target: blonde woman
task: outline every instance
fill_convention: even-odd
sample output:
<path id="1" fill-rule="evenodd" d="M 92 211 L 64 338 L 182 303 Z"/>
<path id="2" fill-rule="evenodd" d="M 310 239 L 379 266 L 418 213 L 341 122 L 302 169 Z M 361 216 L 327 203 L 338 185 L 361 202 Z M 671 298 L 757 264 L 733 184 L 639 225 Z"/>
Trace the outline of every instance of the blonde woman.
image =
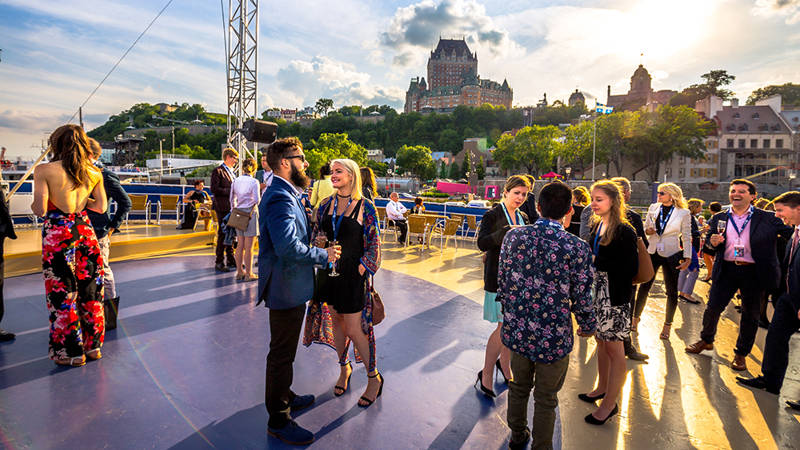
<path id="1" fill-rule="evenodd" d="M 623 194 L 618 184 L 609 180 L 595 182 L 591 190 L 593 216 L 589 243 L 592 249 L 594 266 L 596 270 L 593 288 L 597 321 L 596 337 L 598 345 L 598 380 L 596 388 L 588 393 L 579 395 L 579 399 L 591 403 L 603 399 L 596 411 L 584 417 L 588 424 L 601 425 L 618 412 L 617 399 L 624 384 L 626 369 L 624 342 L 630 335 L 630 301 L 632 281 L 638 270 L 637 234 L 626 218 L 626 206 Z"/>
<path id="2" fill-rule="evenodd" d="M 678 280 L 680 271 L 689 267 L 692 256 L 692 228 L 691 215 L 680 187 L 673 183 L 664 183 L 658 186 L 658 202 L 649 206 L 645 222 L 645 230 L 649 243 L 648 248 L 655 272 L 662 268 L 667 300 L 665 319 L 660 338 L 665 340 L 669 339 L 672 324 L 678 301 Z M 641 285 L 638 291 L 634 314 L 634 327 L 636 329 L 646 303 L 649 292 L 655 279 L 655 274 L 653 279 Z"/>
<path id="3" fill-rule="evenodd" d="M 336 159 L 330 162 L 331 172 L 330 181 L 336 193 L 321 201 L 316 214 L 315 242 L 319 247 L 336 241 L 341 247 L 341 258 L 335 263 L 336 275 L 331 267 L 318 271 L 315 298 L 317 305 L 324 302 L 330 310 L 332 319 L 333 344 L 339 356 L 340 374 L 334 388 L 334 396 L 341 396 L 348 391 L 353 368 L 349 360 L 349 344 L 352 340 L 367 370 L 368 380 L 366 389 L 358 401 L 358 406 L 366 408 L 373 404 L 382 393 L 384 378 L 377 370 L 375 341 L 372 325 L 372 305 L 367 294 L 371 285 L 370 278 L 380 267 L 380 242 L 376 207 L 370 200 L 363 197 L 360 172 L 357 164 L 349 159 Z M 312 336 L 311 341 L 330 344 L 323 336 Z"/>
<path id="4" fill-rule="evenodd" d="M 257 281 L 258 277 L 252 272 L 252 254 L 254 239 L 259 235 L 258 222 L 258 205 L 261 195 L 260 184 L 253 176 L 256 169 L 256 161 L 252 158 L 247 158 L 242 164 L 242 175 L 233 181 L 230 191 L 230 203 L 233 209 L 237 209 L 250 215 L 250 219 L 246 230 L 237 230 L 238 243 L 235 251 L 236 273 L 236 281 Z"/>

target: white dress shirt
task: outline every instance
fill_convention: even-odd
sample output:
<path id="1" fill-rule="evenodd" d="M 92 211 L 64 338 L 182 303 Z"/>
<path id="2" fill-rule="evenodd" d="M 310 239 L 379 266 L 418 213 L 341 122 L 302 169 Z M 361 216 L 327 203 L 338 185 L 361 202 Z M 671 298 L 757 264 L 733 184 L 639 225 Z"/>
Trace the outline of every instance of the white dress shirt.
<path id="1" fill-rule="evenodd" d="M 386 208 L 386 212 L 388 219 L 393 220 L 405 220 L 404 214 L 408 209 L 398 201 L 392 201 L 390 200 L 387 204 Z"/>
<path id="2" fill-rule="evenodd" d="M 260 184 L 256 179 L 249 175 L 242 175 L 234 180 L 231 186 L 230 195 L 230 201 L 232 208 L 249 209 L 256 205 L 260 199 Z"/>

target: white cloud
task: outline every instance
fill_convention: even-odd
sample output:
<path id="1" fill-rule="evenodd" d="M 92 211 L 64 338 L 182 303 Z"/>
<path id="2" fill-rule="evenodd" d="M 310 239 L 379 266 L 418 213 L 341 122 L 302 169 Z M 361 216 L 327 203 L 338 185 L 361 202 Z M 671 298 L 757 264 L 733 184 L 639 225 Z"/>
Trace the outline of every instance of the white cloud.
<path id="1" fill-rule="evenodd" d="M 753 10 L 754 14 L 764 16 L 778 16 L 785 17 L 786 24 L 795 24 L 800 23 L 800 0 L 756 0 Z"/>

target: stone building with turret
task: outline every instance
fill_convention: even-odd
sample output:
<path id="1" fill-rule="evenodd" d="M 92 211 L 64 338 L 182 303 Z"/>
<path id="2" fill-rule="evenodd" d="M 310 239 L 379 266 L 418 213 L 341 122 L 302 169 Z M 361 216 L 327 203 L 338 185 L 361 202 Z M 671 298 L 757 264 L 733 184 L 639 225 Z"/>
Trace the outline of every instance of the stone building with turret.
<path id="1" fill-rule="evenodd" d="M 630 88 L 627 94 L 615 95 L 611 95 L 611 85 L 608 86 L 606 105 L 614 107 L 614 111 L 633 111 L 638 110 L 644 107 L 649 110 L 653 110 L 659 105 L 666 104 L 678 91 L 666 90 L 654 91 L 651 86 L 652 78 L 646 68 L 640 64 L 631 77 L 630 82 Z"/>
<path id="2" fill-rule="evenodd" d="M 454 40 L 440 38 L 437 48 L 431 52 L 427 66 L 427 82 L 424 76 L 412 78 L 407 92 L 404 110 L 406 113 L 414 111 L 421 112 L 433 111 L 440 112 L 450 112 L 458 105 L 479 106 L 487 102 L 495 107 L 501 105 L 510 110 L 513 97 L 513 91 L 505 80 L 501 83 L 486 79 L 481 79 L 477 72 L 477 54 L 470 51 L 464 39 Z"/>

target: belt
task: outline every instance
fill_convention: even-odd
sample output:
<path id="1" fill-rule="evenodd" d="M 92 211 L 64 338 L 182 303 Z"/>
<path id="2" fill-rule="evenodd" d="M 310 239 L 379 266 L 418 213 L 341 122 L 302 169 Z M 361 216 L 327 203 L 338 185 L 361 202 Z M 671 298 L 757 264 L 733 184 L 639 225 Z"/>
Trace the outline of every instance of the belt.
<path id="1" fill-rule="evenodd" d="M 734 261 L 735 264 L 741 266 L 746 266 L 755 265 L 755 263 L 742 261 Z"/>

